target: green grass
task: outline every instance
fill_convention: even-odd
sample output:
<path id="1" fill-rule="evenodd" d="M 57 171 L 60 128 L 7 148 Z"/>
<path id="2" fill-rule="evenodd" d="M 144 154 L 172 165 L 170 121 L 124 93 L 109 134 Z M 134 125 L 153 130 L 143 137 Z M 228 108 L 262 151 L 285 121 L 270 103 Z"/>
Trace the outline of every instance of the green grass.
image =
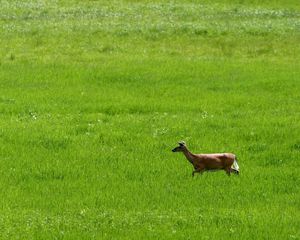
<path id="1" fill-rule="evenodd" d="M 299 204 L 300 102 L 300 4 L 296 1 L 144 1 L 0 1 L 0 195 L 0 239 L 247 239 L 300 239 L 300 217 Z M 171 152 L 179 140 L 185 140 L 192 152 L 234 152 L 238 157 L 242 175 L 227 177 L 225 172 L 207 173 L 191 178 L 192 168 L 182 155 Z"/>

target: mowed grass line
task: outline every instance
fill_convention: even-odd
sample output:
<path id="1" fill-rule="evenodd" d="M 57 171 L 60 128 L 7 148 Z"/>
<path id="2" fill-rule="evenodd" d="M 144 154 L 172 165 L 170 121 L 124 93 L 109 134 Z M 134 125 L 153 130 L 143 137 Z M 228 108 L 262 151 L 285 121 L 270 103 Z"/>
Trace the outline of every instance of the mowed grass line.
<path id="1" fill-rule="evenodd" d="M 233 1 L 213 4 L 189 2 L 171 4 L 124 1 L 120 4 L 97 2 L 72 2 L 2 1 L 1 19 L 2 23 L 0 77 L 0 144 L 1 178 L 0 238 L 5 239 L 265 239 L 299 239 L 299 153 L 300 149 L 299 128 L 299 80 L 300 74 L 297 24 L 299 20 L 299 12 L 296 5 L 291 6 L 278 2 L 274 5 L 251 3 L 242 6 Z M 242 175 L 228 178 L 224 172 L 208 173 L 191 178 L 192 168 L 182 155 L 172 153 L 171 149 L 183 138 L 193 152 L 233 152 L 237 154 Z M 132 17 L 141 12 L 139 23 Z M 155 21 L 156 26 L 148 27 L 150 21 Z M 167 19 L 174 21 L 173 27 Z M 230 24 L 225 28 L 224 20 Z"/>

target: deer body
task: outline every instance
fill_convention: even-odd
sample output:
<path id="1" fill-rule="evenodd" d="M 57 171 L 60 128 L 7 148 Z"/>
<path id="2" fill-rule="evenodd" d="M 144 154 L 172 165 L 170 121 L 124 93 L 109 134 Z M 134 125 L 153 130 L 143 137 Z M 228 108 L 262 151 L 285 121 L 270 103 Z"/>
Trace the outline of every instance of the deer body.
<path id="1" fill-rule="evenodd" d="M 192 172 L 193 177 L 196 172 L 201 173 L 205 171 L 225 170 L 228 175 L 232 172 L 239 174 L 239 168 L 236 160 L 236 156 L 234 154 L 230 153 L 226 153 L 206 154 L 194 154 L 189 151 L 184 142 L 180 142 L 178 147 L 175 148 L 171 151 L 176 152 L 183 152 L 183 153 L 189 162 L 193 165 L 194 169 L 193 174 Z"/>

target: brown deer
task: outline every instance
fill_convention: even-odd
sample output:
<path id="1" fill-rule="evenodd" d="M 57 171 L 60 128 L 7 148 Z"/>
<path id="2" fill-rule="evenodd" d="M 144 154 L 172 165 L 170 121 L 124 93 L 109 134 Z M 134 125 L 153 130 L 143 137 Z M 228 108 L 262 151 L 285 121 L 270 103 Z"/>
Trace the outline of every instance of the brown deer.
<path id="1" fill-rule="evenodd" d="M 189 151 L 185 143 L 186 142 L 181 141 L 181 142 L 177 143 L 180 145 L 172 150 L 174 152 L 183 152 L 183 153 L 189 162 L 193 165 L 194 169 L 193 173 L 192 171 L 192 175 L 193 177 L 195 173 L 199 173 L 201 174 L 205 171 L 210 171 L 223 170 L 230 176 L 231 172 L 234 172 L 235 174 L 239 174 L 239 167 L 237 161 L 237 159 L 235 155 L 231 153 L 226 153 L 204 154 L 194 154 Z"/>

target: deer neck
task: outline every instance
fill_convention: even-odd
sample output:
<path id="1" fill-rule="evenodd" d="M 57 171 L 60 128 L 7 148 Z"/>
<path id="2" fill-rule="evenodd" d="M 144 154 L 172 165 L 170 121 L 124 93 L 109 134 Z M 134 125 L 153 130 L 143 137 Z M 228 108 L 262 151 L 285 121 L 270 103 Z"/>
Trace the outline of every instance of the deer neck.
<path id="1" fill-rule="evenodd" d="M 193 164 L 194 156 L 187 148 L 183 151 L 183 153 L 189 162 Z"/>

